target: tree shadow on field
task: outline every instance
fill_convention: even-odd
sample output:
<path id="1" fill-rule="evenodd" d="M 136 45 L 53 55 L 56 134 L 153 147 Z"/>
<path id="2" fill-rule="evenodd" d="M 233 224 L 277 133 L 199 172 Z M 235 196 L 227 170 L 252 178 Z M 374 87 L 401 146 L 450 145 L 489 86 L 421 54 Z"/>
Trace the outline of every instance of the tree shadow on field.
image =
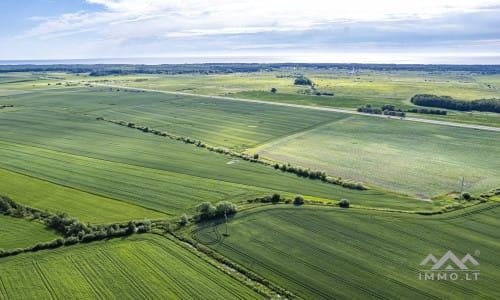
<path id="1" fill-rule="evenodd" d="M 198 228 L 192 231 L 191 234 L 192 238 L 198 242 L 204 245 L 214 245 L 222 242 L 228 235 L 225 234 L 225 223 L 226 221 L 224 217 L 218 218 L 213 220 L 209 220 L 203 221 L 198 224 Z M 228 217 L 228 223 L 234 218 L 234 214 Z"/>

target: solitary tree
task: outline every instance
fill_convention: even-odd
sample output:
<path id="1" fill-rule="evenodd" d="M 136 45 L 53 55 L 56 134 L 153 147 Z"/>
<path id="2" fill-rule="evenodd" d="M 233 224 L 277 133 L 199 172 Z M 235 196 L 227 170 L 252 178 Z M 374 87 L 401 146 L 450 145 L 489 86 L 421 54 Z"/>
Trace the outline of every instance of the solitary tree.
<path id="1" fill-rule="evenodd" d="M 277 91 L 277 89 L 273 87 L 274 88 L 271 88 L 270 92 L 272 93 L 276 93 Z"/>

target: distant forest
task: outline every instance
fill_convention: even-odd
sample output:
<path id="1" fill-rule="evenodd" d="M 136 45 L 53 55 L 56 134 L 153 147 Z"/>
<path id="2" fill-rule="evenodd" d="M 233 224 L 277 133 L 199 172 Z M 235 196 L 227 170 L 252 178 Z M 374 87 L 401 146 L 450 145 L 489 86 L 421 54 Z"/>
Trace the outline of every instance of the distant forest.
<path id="1" fill-rule="evenodd" d="M 191 73 L 206 74 L 245 72 L 270 71 L 294 68 L 301 69 L 333 70 L 338 69 L 361 69 L 379 71 L 418 71 L 433 72 L 456 71 L 471 72 L 479 74 L 500 74 L 500 65 L 434 65 L 412 64 L 323 64 L 301 63 L 281 63 L 271 64 L 249 63 L 209 63 L 205 64 L 173 64 L 151 65 L 115 64 L 63 64 L 41 65 L 0 65 L 0 73 L 5 72 L 59 72 L 82 73 L 88 73 L 92 76 L 119 75 L 138 74 L 187 74 Z"/>
<path id="2" fill-rule="evenodd" d="M 411 102 L 416 105 L 443 108 L 458 110 L 463 111 L 470 111 L 474 110 L 479 111 L 500 113 L 500 99 L 482 99 L 470 101 L 464 101 L 456 100 L 449 96 L 440 96 L 428 94 L 418 94 L 411 97 Z"/>

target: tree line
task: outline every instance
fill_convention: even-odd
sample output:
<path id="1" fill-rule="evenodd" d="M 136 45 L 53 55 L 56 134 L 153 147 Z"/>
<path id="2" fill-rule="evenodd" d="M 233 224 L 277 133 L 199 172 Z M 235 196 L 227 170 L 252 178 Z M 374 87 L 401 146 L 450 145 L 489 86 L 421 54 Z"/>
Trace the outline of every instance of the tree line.
<path id="1" fill-rule="evenodd" d="M 126 224 L 92 225 L 83 223 L 74 218 L 69 217 L 66 213 L 59 212 L 52 214 L 47 211 L 42 211 L 22 205 L 17 203 L 9 197 L 0 195 L 0 214 L 20 218 L 25 218 L 43 223 L 47 228 L 55 230 L 64 237 L 51 241 L 40 243 L 29 247 L 10 250 L 0 250 L 0 257 L 15 255 L 25 252 L 29 252 L 66 246 L 78 243 L 86 243 L 98 240 L 127 236 L 136 233 L 145 233 L 150 231 L 153 225 L 150 220 L 138 221 L 130 221 Z"/>
<path id="2" fill-rule="evenodd" d="M 374 107 L 373 108 L 371 104 L 365 104 L 367 105 L 357 107 L 357 111 L 360 112 L 372 114 L 387 115 L 400 117 L 404 117 L 406 116 L 405 112 L 400 109 L 396 108 L 394 105 L 390 105 L 388 104 L 381 107 Z"/>
<path id="3" fill-rule="evenodd" d="M 454 99 L 449 96 L 440 96 L 429 94 L 416 94 L 411 98 L 411 102 L 416 105 L 423 106 L 435 107 L 451 109 L 462 111 L 473 111 L 471 110 L 486 112 L 491 112 L 500 113 L 500 99 L 493 98 L 491 99 L 482 99 L 470 101 L 462 101 Z"/>
<path id="4" fill-rule="evenodd" d="M 133 64 L 51 64 L 41 65 L 27 64 L 5 65 L 0 66 L 0 72 L 58 72 L 81 73 L 88 73 L 94 76 L 140 74 L 183 74 L 196 73 L 203 74 L 264 71 L 308 69 L 317 70 L 327 70 L 344 69 L 348 70 L 359 69 L 381 71 L 413 71 L 436 72 L 451 71 L 472 72 L 478 74 L 500 74 L 500 65 L 435 65 L 413 64 L 370 64 L 348 63 L 275 63 L 271 64 L 249 63 L 207 63 L 205 64 L 167 64 L 155 65 Z"/>

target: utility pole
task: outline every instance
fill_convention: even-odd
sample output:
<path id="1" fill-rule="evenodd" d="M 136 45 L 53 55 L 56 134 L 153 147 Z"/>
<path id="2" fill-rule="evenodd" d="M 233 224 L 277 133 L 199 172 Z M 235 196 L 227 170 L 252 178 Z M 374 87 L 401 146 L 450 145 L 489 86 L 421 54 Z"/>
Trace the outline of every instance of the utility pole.
<path id="1" fill-rule="evenodd" d="M 225 234 L 227 237 L 228 233 L 228 224 L 227 211 L 227 207 L 225 207 L 225 213 L 224 211 L 225 221 Z"/>
<path id="2" fill-rule="evenodd" d="M 464 177 L 461 177 L 460 184 L 460 200 L 463 200 L 464 183 Z"/>

